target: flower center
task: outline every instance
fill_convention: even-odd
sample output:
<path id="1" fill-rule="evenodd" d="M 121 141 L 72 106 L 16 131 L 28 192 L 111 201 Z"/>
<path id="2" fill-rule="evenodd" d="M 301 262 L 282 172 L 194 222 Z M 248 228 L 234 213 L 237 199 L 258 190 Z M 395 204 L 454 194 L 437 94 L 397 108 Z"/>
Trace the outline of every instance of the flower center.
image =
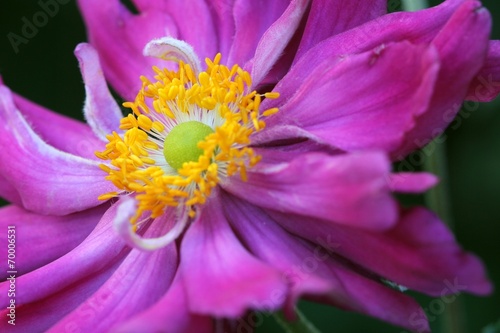
<path id="1" fill-rule="evenodd" d="M 231 69 L 219 63 L 222 55 L 218 54 L 213 61 L 206 59 L 207 70 L 196 73 L 191 66 L 180 61 L 178 71 L 153 67 L 155 82 L 141 76 L 143 85 L 134 102 L 125 102 L 124 106 L 130 108 L 133 112 L 121 120 L 120 129 L 125 131 L 122 136 L 115 132 L 107 136 L 108 142 L 104 151 L 95 153 L 98 157 L 109 162 L 100 166 L 109 175 L 105 177 L 117 187 L 117 191 L 101 195 L 98 199 L 105 200 L 122 194 L 133 193 L 138 204 L 137 213 L 132 219 L 133 225 L 146 212 L 145 218 L 161 216 L 169 207 L 186 206 L 190 217 L 194 217 L 198 206 L 204 204 L 215 186 L 224 178 L 238 174 L 246 181 L 246 170 L 256 165 L 260 159 L 250 146 L 250 136 L 266 127 L 262 118 L 277 112 L 277 107 L 260 112 L 261 98 L 277 98 L 280 94 L 273 92 L 262 95 L 250 90 L 251 81 L 250 74 L 235 64 Z"/>
<path id="2" fill-rule="evenodd" d="M 165 139 L 163 152 L 167 162 L 173 169 L 180 170 L 185 162 L 196 162 L 204 152 L 204 150 L 198 147 L 198 143 L 215 131 L 209 126 L 198 121 L 188 121 L 175 126 L 168 134 Z"/>

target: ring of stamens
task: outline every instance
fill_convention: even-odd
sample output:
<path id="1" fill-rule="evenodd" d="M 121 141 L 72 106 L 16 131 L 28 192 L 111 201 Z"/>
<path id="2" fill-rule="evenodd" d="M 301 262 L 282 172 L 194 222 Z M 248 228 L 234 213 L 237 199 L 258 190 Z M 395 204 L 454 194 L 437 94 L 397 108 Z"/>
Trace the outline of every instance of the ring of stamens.
<path id="1" fill-rule="evenodd" d="M 122 105 L 131 109 L 132 113 L 122 119 L 119 127 L 126 132 L 121 136 L 115 132 L 107 135 L 108 142 L 104 151 L 95 153 L 98 157 L 109 162 L 100 166 L 107 174 L 106 179 L 112 182 L 120 190 L 101 195 L 99 199 L 106 200 L 125 192 L 135 192 L 138 205 L 137 211 L 131 222 L 135 224 L 144 213 L 153 218 L 160 216 L 168 207 L 187 206 L 190 218 L 196 216 L 196 207 L 205 203 L 212 190 L 223 177 L 228 177 L 238 174 L 245 181 L 247 168 L 255 166 L 261 159 L 250 146 L 250 135 L 265 128 L 265 123 L 261 118 L 276 113 L 278 108 L 268 109 L 261 113 L 259 109 L 262 97 L 269 98 L 276 98 L 280 95 L 275 92 L 260 94 L 248 88 L 252 85 L 250 74 L 235 64 L 232 69 L 220 64 L 221 55 L 217 54 L 213 61 L 206 59 L 207 70 L 196 75 L 189 64 L 181 62 L 177 71 L 153 67 L 156 81 L 152 82 L 145 77 L 141 77 L 142 87 L 134 102 L 127 102 Z M 196 145 L 201 151 L 198 159 L 185 162 L 179 168 L 174 168 L 168 164 L 163 153 L 165 139 L 170 131 L 178 125 L 190 121 L 199 121 L 214 130 Z"/>

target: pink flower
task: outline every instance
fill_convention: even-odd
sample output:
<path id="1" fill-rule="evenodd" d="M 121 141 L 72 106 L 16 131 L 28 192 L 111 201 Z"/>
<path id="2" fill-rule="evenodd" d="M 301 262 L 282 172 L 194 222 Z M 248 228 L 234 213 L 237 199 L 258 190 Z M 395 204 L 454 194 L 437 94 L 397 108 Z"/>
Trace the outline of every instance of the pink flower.
<path id="1" fill-rule="evenodd" d="M 484 84 L 500 78 L 499 44 L 489 41 L 490 16 L 478 1 L 450 0 L 437 7 L 415 13 L 385 14 L 386 1 L 332 1 L 273 1 L 271 5 L 253 1 L 134 1 L 141 14 L 132 15 L 117 1 L 79 1 L 91 41 L 76 48 L 87 94 L 84 110 L 88 125 L 54 114 L 0 87 L 0 195 L 13 203 L 1 210 L 1 226 L 16 224 L 18 268 L 16 304 L 20 320 L 14 328 L 21 331 L 211 332 L 215 321 L 235 320 L 253 309 L 274 311 L 283 307 L 290 317 L 298 297 L 305 297 L 363 313 L 418 332 L 428 330 L 425 316 L 413 299 L 388 285 L 402 286 L 434 296 L 462 291 L 485 295 L 492 290 L 479 259 L 461 250 L 444 224 L 424 207 L 401 209 L 392 192 L 421 193 L 436 183 L 435 177 L 425 173 L 391 173 L 391 163 L 435 137 L 452 119 L 464 98 L 485 101 L 499 94 L 498 86 Z M 121 112 L 108 90 L 104 76 L 125 99 L 136 115 L 122 118 Z M 200 136 L 192 146 L 184 138 L 193 132 Z M 172 154 L 168 148 L 183 144 L 182 154 Z M 9 282 L 0 283 L 0 294 L 8 294 Z M 7 307 L 9 300 L 2 297 L 0 306 Z M 153 73 L 152 64 L 162 68 Z M 206 66 L 198 60 L 208 58 Z"/>

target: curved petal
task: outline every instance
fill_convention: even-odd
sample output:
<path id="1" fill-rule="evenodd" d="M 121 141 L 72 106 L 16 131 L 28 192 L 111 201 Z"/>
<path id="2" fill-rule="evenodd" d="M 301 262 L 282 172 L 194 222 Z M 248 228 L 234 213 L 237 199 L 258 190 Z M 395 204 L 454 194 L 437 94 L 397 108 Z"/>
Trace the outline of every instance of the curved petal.
<path id="1" fill-rule="evenodd" d="M 289 89 L 296 89 L 295 95 L 278 107 L 281 111 L 266 120 L 268 128 L 278 125 L 292 125 L 297 126 L 317 137 L 319 141 L 347 151 L 363 149 L 382 149 L 388 152 L 392 151 L 401 145 L 403 134 L 415 126 L 415 118 L 427 110 L 433 91 L 434 84 L 439 67 L 438 57 L 434 47 L 416 46 L 407 42 L 402 42 L 381 47 L 365 53 L 332 59 L 328 58 L 307 76 L 300 87 L 293 87 L 297 79 L 290 75 L 286 77 L 274 88 L 285 96 L 291 95 Z"/>
<path id="2" fill-rule="evenodd" d="M 242 0 L 235 0 L 232 14 L 235 24 L 235 33 L 232 37 L 233 41 L 229 56 L 229 64 L 244 64 L 253 57 L 258 44 L 266 30 L 285 12 L 285 10 L 291 1 L 285 0 L 271 1 L 259 0 L 250 1 Z"/>
<path id="3" fill-rule="evenodd" d="M 68 287 L 48 296 L 34 302 L 21 305 L 18 301 L 17 296 L 25 291 L 18 288 L 16 291 L 16 319 L 15 326 L 8 324 L 7 320 L 0 321 L 0 331 L 5 332 L 23 333 L 28 332 L 45 332 L 59 320 L 65 316 L 87 299 L 107 280 L 112 272 L 112 269 L 100 271 L 89 277 L 82 279 Z M 82 320 L 91 320 L 99 310 L 99 306 L 100 302 L 95 302 L 92 307 L 88 308 L 80 313 Z M 73 332 L 78 331 L 78 326 L 74 323 L 68 323 L 63 331 L 66 332 Z M 0 315 L 5 318 L 9 310 L 0 311 Z M 46 281 L 39 281 L 38 286 L 43 285 Z M 58 276 L 55 272 L 51 278 Z M 23 318 L 23 320 L 18 319 Z"/>
<path id="4" fill-rule="evenodd" d="M 323 243 L 332 248 L 334 252 L 348 259 L 358 265 L 377 274 L 381 277 L 415 290 L 435 296 L 440 296 L 460 292 L 466 292 L 483 295 L 491 293 L 492 287 L 486 276 L 485 270 L 479 259 L 472 255 L 463 251 L 456 242 L 452 234 L 447 228 L 435 215 L 423 208 L 418 207 L 403 212 L 401 219 L 395 227 L 387 231 L 380 233 L 347 227 L 320 220 L 312 220 L 307 223 L 303 223 L 303 217 L 290 215 L 268 210 L 268 214 L 288 231 L 315 242 L 320 238 L 326 241 Z"/>
<path id="5" fill-rule="evenodd" d="M 113 205 L 108 209 L 99 222 L 96 227 L 84 241 L 74 249 L 58 259 L 38 269 L 21 276 L 17 276 L 16 285 L 20 291 L 16 296 L 16 304 L 26 304 L 38 301 L 69 288 L 76 283 L 100 272 L 114 269 L 114 265 L 122 260 L 130 250 L 124 243 L 120 237 L 113 232 L 112 227 L 112 221 L 115 217 L 117 212 L 117 205 Z M 2 282 L 0 285 L 0 292 L 7 293 L 9 286 L 7 282 Z M 3 308 L 7 306 L 8 299 L 3 297 L 0 301 L 0 306 Z"/>
<path id="6" fill-rule="evenodd" d="M 104 2 L 96 0 L 80 0 L 78 3 L 87 27 L 88 36 L 91 44 L 98 51 L 105 76 L 117 92 L 127 100 L 133 101 L 142 84 L 140 79 L 141 75 L 153 74 L 151 67 L 162 62 L 161 60 L 143 57 L 143 48 L 150 40 L 167 36 L 179 37 L 175 23 L 165 12 L 153 10 L 134 15 L 129 12 L 119 0 L 111 0 Z"/>
<path id="7" fill-rule="evenodd" d="M 299 140 L 307 140 L 312 142 L 317 145 L 322 145 L 329 148 L 331 150 L 336 150 L 343 151 L 335 147 L 328 146 L 327 143 L 317 142 L 319 141 L 317 137 L 311 133 L 296 125 L 284 124 L 273 124 L 273 126 L 266 126 L 265 130 L 253 134 L 251 138 L 252 145 L 258 147 L 269 147 L 273 148 L 276 146 L 286 149 L 287 146 L 295 144 Z"/>
<path id="8" fill-rule="evenodd" d="M 338 259 L 333 251 L 320 245 L 323 239 L 318 239 L 314 245 L 305 241 L 299 237 L 285 231 L 263 211 L 244 202 L 230 195 L 224 195 L 226 215 L 239 236 L 250 250 L 261 259 L 282 271 L 282 276 L 291 284 L 291 290 L 287 304 L 287 313 L 293 313 L 296 300 L 303 295 L 319 298 L 343 309 L 359 312 L 373 316 L 396 325 L 412 328 L 408 320 L 411 314 L 420 310 L 418 304 L 408 296 L 390 289 L 375 281 L 355 272 L 353 268 Z M 283 298 L 287 295 L 278 295 L 275 299 Z M 261 308 L 266 308 L 270 304 L 262 304 Z M 301 222 L 307 225 L 310 221 L 305 220 Z"/>
<path id="9" fill-rule="evenodd" d="M 103 145 L 101 140 L 96 137 L 88 125 L 68 117 L 48 110 L 14 93 L 13 92 L 14 103 L 19 111 L 26 120 L 35 133 L 46 143 L 62 151 L 88 159 L 96 160 L 95 151 L 102 149 Z"/>
<path id="10" fill-rule="evenodd" d="M 423 172 L 403 172 L 401 173 L 391 174 L 389 180 L 389 186 L 393 192 L 406 193 L 420 193 L 424 192 L 428 190 L 437 184 L 439 180 L 435 175 L 429 173 Z"/>
<path id="11" fill-rule="evenodd" d="M 97 291 L 74 310 L 51 328 L 48 332 L 61 332 L 69 325 L 76 325 L 81 331 L 104 332 L 109 332 L 112 327 L 154 304 L 167 292 L 175 273 L 177 265 L 177 255 L 175 246 L 171 245 L 155 252 L 146 252 L 135 249 L 128 254 L 109 278 Z M 166 225 L 154 224 L 144 234 L 148 237 L 155 237 L 164 232 Z M 95 307 L 95 303 L 99 304 L 99 309 L 90 321 L 81 314 Z"/>
<path id="12" fill-rule="evenodd" d="M 134 225 L 129 222 L 133 218 L 137 210 L 137 203 L 135 199 L 128 197 L 122 197 L 118 204 L 118 210 L 113 223 L 115 231 L 131 246 L 143 250 L 151 251 L 160 249 L 170 244 L 176 240 L 185 229 L 189 219 L 188 212 L 184 209 L 175 207 L 168 209 L 159 217 L 154 219 L 151 223 L 162 225 L 174 225 L 166 233 L 157 237 L 149 238 L 138 235 L 134 229 Z"/>
<path id="13" fill-rule="evenodd" d="M 233 13 L 233 9 L 237 0 L 213 0 L 206 3 L 212 14 L 212 19 L 214 28 L 218 37 L 218 51 L 224 56 L 229 55 L 235 33 L 235 21 L 236 20 L 232 19 Z"/>
<path id="14" fill-rule="evenodd" d="M 189 333 L 193 332 L 200 333 L 206 333 L 213 332 L 213 323 L 211 317 L 194 314 L 189 312 L 183 284 L 184 282 L 179 271 L 178 272 L 168 291 L 157 303 L 128 320 L 116 326 L 111 332 L 116 333 L 159 332 L 166 330 L 170 333 Z"/>
<path id="15" fill-rule="evenodd" d="M 379 0 L 367 2 L 363 0 L 335 0 L 327 1 L 313 0 L 311 6 L 306 25 L 296 56 L 297 59 L 315 45 L 331 36 L 335 35 L 356 27 L 366 22 L 386 14 L 387 8 L 387 0 Z"/>
<path id="16" fill-rule="evenodd" d="M 428 110 L 417 119 L 416 126 L 409 132 L 405 134 L 404 144 L 391 154 L 400 160 L 410 152 L 427 144 L 436 136 L 442 133 L 455 116 L 467 94 L 470 84 L 483 65 L 486 57 L 491 26 L 491 18 L 489 13 L 478 1 L 470 1 L 464 3 L 456 12 L 432 41 L 439 53 L 441 64 L 433 95 Z"/>
<path id="17" fill-rule="evenodd" d="M 280 145 L 278 144 L 274 146 L 270 145 L 266 146 L 260 146 L 252 147 L 257 156 L 262 156 L 262 159 L 260 163 L 261 166 L 270 165 L 270 166 L 286 162 L 287 163 L 291 162 L 301 155 L 309 153 L 323 153 L 332 156 L 344 154 L 346 153 L 342 151 L 333 149 L 329 146 L 325 144 L 321 144 L 313 140 L 310 140 L 306 138 L 301 138 L 300 135 L 296 135 L 297 140 L 289 142 L 283 142 L 286 144 Z M 273 130 L 277 129 L 282 130 L 278 125 L 272 128 L 274 134 L 279 134 Z M 302 134 L 300 130 L 295 133 Z M 288 133 L 285 129 L 284 133 Z"/>
<path id="18" fill-rule="evenodd" d="M 255 50 L 255 55 L 251 62 L 251 74 L 253 82 L 252 87 L 258 86 L 280 57 L 299 25 L 309 3 L 309 0 L 292 0 L 284 12 L 270 27 L 262 36 Z M 246 43 L 245 40 L 241 40 L 242 43 Z M 266 7 L 270 6 L 268 1 Z M 234 44 L 233 48 L 238 47 Z"/>
<path id="19" fill-rule="evenodd" d="M 390 170 L 390 162 L 384 154 L 378 153 L 356 153 L 331 157 L 325 154 L 314 153 L 300 155 L 291 162 L 261 169 L 255 168 L 248 171 L 248 181 L 244 182 L 238 177 L 233 177 L 229 183 L 224 185 L 224 189 L 256 205 L 281 211 L 326 219 L 333 222 L 361 228 L 374 229 L 385 229 L 391 227 L 397 222 L 398 210 L 396 202 L 392 197 L 387 182 Z"/>
<path id="20" fill-rule="evenodd" d="M 120 132 L 119 125 L 123 116 L 119 107 L 109 91 L 101 68 L 98 55 L 95 49 L 90 44 L 82 43 L 77 46 L 75 50 L 75 54 L 78 59 L 84 82 L 86 93 L 86 97 L 84 109 L 84 115 L 87 122 L 91 127 L 97 137 L 107 143 L 106 136 L 114 131 Z"/>
<path id="21" fill-rule="evenodd" d="M 150 56 L 169 61 L 173 61 L 177 62 L 182 61 L 186 64 L 189 64 L 196 77 L 201 71 L 201 63 L 197 55 L 189 44 L 181 40 L 179 40 L 169 37 L 163 37 L 165 38 L 156 39 L 149 42 L 145 47 L 143 54 L 146 56 Z"/>
<path id="22" fill-rule="evenodd" d="M 324 58 L 333 58 L 335 57 L 361 53 L 371 50 L 388 43 L 395 43 L 406 41 L 416 44 L 429 44 L 439 32 L 461 4 L 466 2 L 470 4 L 471 2 L 478 3 L 477 1 L 469 0 L 447 0 L 438 6 L 415 12 L 398 12 L 381 16 L 357 27 L 338 34 L 326 39 L 312 47 L 297 60 L 294 66 L 295 76 L 300 73 L 307 74 L 306 68 L 317 68 Z"/>
<path id="23" fill-rule="evenodd" d="M 257 82 L 255 79 L 252 88 L 260 92 L 264 92 L 271 91 L 276 84 L 288 73 L 292 65 L 297 50 L 299 45 L 304 23 L 304 16 L 303 18 L 290 40 L 284 47 L 279 55 L 275 60 L 273 55 L 274 63 L 270 69 L 267 67 L 269 63 L 263 63 L 265 67 L 262 75 L 266 75 Z M 253 64 L 256 59 L 255 57 L 246 63 L 245 68 L 253 70 Z M 260 75 L 258 69 L 255 69 L 255 75 Z"/>
<path id="24" fill-rule="evenodd" d="M 14 235 L 17 240 L 16 245 L 16 260 L 21 263 L 17 269 L 18 275 L 23 275 L 47 264 L 53 261 L 72 250 L 86 238 L 101 218 L 104 212 L 109 206 L 105 204 L 95 208 L 72 214 L 63 216 L 46 216 L 33 213 L 16 206 L 9 206 L 0 208 L 0 227 L 6 231 L 8 226 L 14 226 Z M 7 259 L 7 249 L 8 237 L 7 232 L 0 234 L 0 244 L 1 248 L 0 252 Z M 4 282 L 7 275 L 5 271 L 0 273 L 0 279 Z"/>
<path id="25" fill-rule="evenodd" d="M 310 76 L 311 68 L 324 68 L 326 59 L 330 59 L 331 66 L 345 57 L 370 51 L 378 48 L 389 43 L 409 42 L 413 44 L 429 44 L 456 9 L 459 3 L 465 0 L 457 1 L 447 1 L 436 7 L 416 12 L 399 12 L 379 17 L 362 25 L 326 39 L 309 49 L 303 56 L 296 58 L 293 66 L 277 88 L 281 95 L 281 100 L 287 100 L 291 98 L 301 84 Z M 273 100 L 273 104 L 281 103 L 280 100 Z"/>
<path id="26" fill-rule="evenodd" d="M 140 0 L 132 0 L 137 6 L 142 15 L 146 15 L 150 13 L 160 12 L 171 18 L 173 24 L 176 28 L 177 34 L 168 33 L 162 36 L 170 36 L 184 41 L 193 46 L 196 53 L 202 60 L 208 57 L 212 59 L 216 53 L 223 51 L 219 48 L 220 37 L 218 39 L 217 29 L 210 13 L 210 7 L 219 5 L 211 3 L 214 1 L 194 1 L 176 0 L 162 1 Z M 231 4 L 233 0 L 219 0 Z M 225 17 L 225 21 L 229 21 L 229 17 Z M 140 32 L 142 28 L 138 26 Z"/>
<path id="27" fill-rule="evenodd" d="M 42 214 L 63 215 L 93 207 L 102 203 L 97 200 L 98 195 L 112 191 L 114 186 L 105 180 L 97 162 L 92 161 L 60 151 L 44 142 L 32 129 L 15 107 L 10 91 L 5 87 L 0 87 L 0 116 L 3 120 L 0 125 L 0 147 L 0 172 L 17 191 L 22 200 L 24 208 Z"/>
<path id="28" fill-rule="evenodd" d="M 208 314 L 218 317 L 234 317 L 241 316 L 247 309 L 254 308 L 263 301 L 272 297 L 273 293 L 284 293 L 287 287 L 280 277 L 278 271 L 256 259 L 247 252 L 232 232 L 223 214 L 221 204 L 218 193 L 214 193 L 211 199 L 205 204 L 195 220 L 186 233 L 182 242 L 180 251 L 182 255 L 179 269 L 182 273 L 190 311 L 202 314 Z M 282 304 L 276 302 L 272 310 L 279 308 Z"/>
<path id="29" fill-rule="evenodd" d="M 437 50 L 441 66 L 439 70 L 431 99 L 427 107 L 414 122 L 412 131 L 404 134 L 404 146 L 392 147 L 392 155 L 397 159 L 404 157 L 409 151 L 422 146 L 438 134 L 451 122 L 467 93 L 467 89 L 474 77 L 483 65 L 488 45 L 488 37 L 490 29 L 490 17 L 486 9 L 481 7 L 480 2 L 472 0 L 459 0 L 455 1 L 446 1 L 436 7 L 412 13 L 405 12 L 386 15 L 358 27 L 324 40 L 304 54 L 292 68 L 286 78 L 282 80 L 282 87 L 275 89 L 282 93 L 281 100 L 289 100 L 296 91 L 301 92 L 298 88 L 303 80 L 310 75 L 310 68 L 318 68 L 326 58 L 331 59 L 339 58 L 367 51 L 388 43 L 396 43 L 406 41 L 419 45 L 432 45 Z M 272 107 L 271 102 L 262 107 Z"/>
<path id="30" fill-rule="evenodd" d="M 466 99 L 474 101 L 487 102 L 492 100 L 500 94 L 500 41 L 496 40 L 494 41 L 490 41 L 489 48 L 485 65 L 481 69 L 479 73 L 475 78 L 471 84 Z"/>

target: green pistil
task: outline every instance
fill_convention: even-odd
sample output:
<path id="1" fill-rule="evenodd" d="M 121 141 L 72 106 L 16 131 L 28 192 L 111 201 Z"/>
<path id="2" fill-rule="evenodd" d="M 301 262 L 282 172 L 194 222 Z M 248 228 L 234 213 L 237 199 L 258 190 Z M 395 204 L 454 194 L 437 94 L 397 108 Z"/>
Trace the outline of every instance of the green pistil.
<path id="1" fill-rule="evenodd" d="M 164 155 L 167 162 L 171 167 L 177 170 L 181 168 L 185 162 L 198 161 L 199 157 L 203 154 L 203 150 L 198 147 L 198 143 L 206 138 L 209 134 L 214 133 L 214 130 L 209 126 L 197 121 L 189 121 L 177 125 L 169 132 L 164 142 Z"/>

